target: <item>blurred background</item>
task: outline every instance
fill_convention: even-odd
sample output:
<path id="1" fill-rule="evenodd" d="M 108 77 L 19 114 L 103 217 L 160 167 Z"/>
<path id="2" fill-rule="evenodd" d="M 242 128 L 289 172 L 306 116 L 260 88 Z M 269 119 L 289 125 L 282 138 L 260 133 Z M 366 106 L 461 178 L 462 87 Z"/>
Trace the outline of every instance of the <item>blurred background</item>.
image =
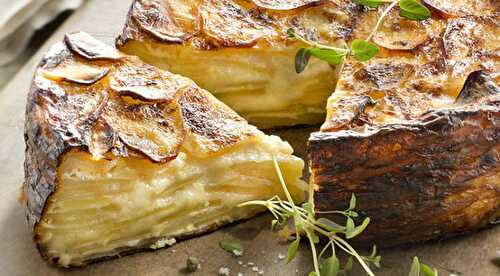
<path id="1" fill-rule="evenodd" d="M 43 44 L 50 36 L 69 16 L 74 10 L 84 4 L 85 0 L 0 0 L 0 91 L 4 87 L 29 59 Z"/>

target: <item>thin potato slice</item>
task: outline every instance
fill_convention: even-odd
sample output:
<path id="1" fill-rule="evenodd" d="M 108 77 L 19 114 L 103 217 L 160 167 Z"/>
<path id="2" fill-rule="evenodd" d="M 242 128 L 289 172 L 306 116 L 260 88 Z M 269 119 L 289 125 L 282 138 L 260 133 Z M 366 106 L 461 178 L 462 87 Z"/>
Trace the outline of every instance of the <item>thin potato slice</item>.
<path id="1" fill-rule="evenodd" d="M 202 19 L 204 33 L 210 38 L 212 43 L 218 46 L 249 46 L 255 44 L 258 39 L 266 35 L 271 29 L 265 26 L 257 24 L 257 23 L 251 16 L 247 10 L 232 1 L 224 0 L 207 0 L 200 6 L 200 14 Z"/>
<path id="2" fill-rule="evenodd" d="M 105 77 L 108 73 L 109 69 L 84 64 L 76 63 L 63 63 L 54 68 L 46 69 L 42 70 L 42 75 L 47 78 L 56 81 L 66 81 L 75 83 L 79 84 L 90 85 L 95 83 Z"/>
<path id="3" fill-rule="evenodd" d="M 186 85 L 186 82 L 170 73 L 158 70 L 157 68 L 147 65 L 141 65 L 139 66 L 133 62 L 128 62 L 126 65 L 117 67 L 110 77 L 110 87 L 120 95 L 128 96 L 145 101 L 166 102 L 172 101 L 175 97 L 177 92 L 182 85 Z"/>
<path id="4" fill-rule="evenodd" d="M 175 158 L 179 154 L 180 147 L 184 140 L 184 129 L 178 108 L 174 105 L 169 106 L 165 104 L 127 103 L 125 100 L 118 97 L 113 97 L 109 101 L 102 116 L 107 124 L 116 132 L 118 137 L 129 147 L 143 153 L 154 161 L 159 162 L 164 162 Z"/>
<path id="5" fill-rule="evenodd" d="M 253 3 L 257 6 L 263 8 L 274 10 L 291 10 L 304 7 L 308 7 L 321 4 L 327 2 L 326 0 L 252 0 Z"/>
<path id="6" fill-rule="evenodd" d="M 156 0 L 152 1 L 135 1 L 132 8 L 132 17 L 135 21 L 142 29 L 163 41 L 175 43 L 180 43 L 189 38 L 192 34 L 196 33 L 199 27 L 195 16 L 190 12 L 194 7 L 195 1 L 163 0 Z"/>
<path id="7" fill-rule="evenodd" d="M 87 34 L 83 32 L 77 32 L 75 33 L 66 34 L 64 40 L 70 49 L 77 53 L 79 55 L 85 58 L 92 60 L 97 59 L 101 59 L 116 60 L 121 58 L 122 56 L 117 50 L 108 46 Z"/>

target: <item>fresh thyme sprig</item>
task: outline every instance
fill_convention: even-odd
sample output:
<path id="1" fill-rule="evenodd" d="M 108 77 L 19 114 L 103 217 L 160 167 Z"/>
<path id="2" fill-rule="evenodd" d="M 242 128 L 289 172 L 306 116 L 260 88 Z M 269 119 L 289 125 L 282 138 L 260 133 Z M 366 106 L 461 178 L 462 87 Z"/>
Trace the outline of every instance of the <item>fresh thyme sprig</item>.
<path id="1" fill-rule="evenodd" d="M 408 276 L 438 276 L 438 273 L 436 269 L 433 269 L 425 264 L 421 263 L 416 255 L 413 259 L 412 266 L 411 264 L 411 269 Z"/>
<path id="2" fill-rule="evenodd" d="M 352 41 L 350 46 L 340 47 L 335 47 L 318 43 L 301 36 L 292 29 L 288 29 L 287 33 L 290 38 L 294 38 L 308 45 L 309 47 L 299 49 L 295 57 L 295 68 L 297 73 L 303 72 L 308 65 L 311 55 L 332 65 L 339 65 L 343 63 L 346 56 L 352 56 L 357 60 L 363 62 L 369 60 L 378 54 L 380 50 L 375 44 L 370 43 L 376 33 L 391 10 L 399 4 L 399 15 L 411 20 L 423 20 L 428 19 L 431 15 L 430 11 L 422 4 L 416 0 L 353 0 L 354 3 L 360 5 L 370 8 L 376 8 L 383 4 L 389 4 L 378 19 L 374 28 L 366 39 L 356 39 Z"/>
<path id="3" fill-rule="evenodd" d="M 350 271 L 353 261 L 352 257 L 359 262 L 368 275 L 373 276 L 374 274 L 369 265 L 372 264 L 376 267 L 380 267 L 380 256 L 378 256 L 375 245 L 370 256 L 362 256 L 345 240 L 357 237 L 368 225 L 371 219 L 365 218 L 361 225 L 355 225 L 354 218 L 360 216 L 355 212 L 356 202 L 356 197 L 352 195 L 349 206 L 346 210 L 329 212 L 340 215 L 346 218 L 346 222 L 345 226 L 325 218 L 316 219 L 316 214 L 312 202 L 307 202 L 299 206 L 295 204 L 287 188 L 284 180 L 277 159 L 273 158 L 274 165 L 282 188 L 287 200 L 282 200 L 279 196 L 275 196 L 265 201 L 251 201 L 240 204 L 239 207 L 250 206 L 262 206 L 267 208 L 274 217 L 271 226 L 273 230 L 279 229 L 288 225 L 289 221 L 293 221 L 296 236 L 294 241 L 289 245 L 287 257 L 289 262 L 293 260 L 300 245 L 301 235 L 306 236 L 309 242 L 313 258 L 314 270 L 308 275 L 313 276 L 328 276 L 341 274 L 346 275 Z M 341 270 L 340 266 L 340 262 L 336 254 L 338 247 L 351 256 Z M 329 240 L 322 250 L 318 253 L 315 246 L 319 243 L 319 235 L 323 236 Z M 328 257 L 324 257 L 330 249 L 332 254 Z"/>

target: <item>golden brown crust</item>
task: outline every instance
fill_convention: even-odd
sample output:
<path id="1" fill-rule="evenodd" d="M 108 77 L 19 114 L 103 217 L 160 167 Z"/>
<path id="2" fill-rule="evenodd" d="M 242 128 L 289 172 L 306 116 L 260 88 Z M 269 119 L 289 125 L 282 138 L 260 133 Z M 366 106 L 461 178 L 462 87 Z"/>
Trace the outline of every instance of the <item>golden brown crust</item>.
<path id="1" fill-rule="evenodd" d="M 264 0 L 224 0 L 220 1 L 212 0 L 192 0 L 188 1 L 172 0 L 135 0 L 130 10 L 127 21 L 122 33 L 117 39 L 117 46 L 122 47 L 130 40 L 154 42 L 164 44 L 181 44 L 198 49 L 206 50 L 233 47 L 252 47 L 257 45 L 261 47 L 282 47 L 292 42 L 287 38 L 286 30 L 292 28 L 304 35 L 330 43 L 335 43 L 348 38 L 355 23 L 358 14 L 361 10 L 348 0 L 338 1 L 337 5 L 333 1 L 315 0 Z"/>
<path id="2" fill-rule="evenodd" d="M 326 0 L 252 0 L 253 3 L 258 7 L 273 10 L 279 10 L 283 11 L 309 7 L 322 4 L 328 1 Z"/>
<path id="3" fill-rule="evenodd" d="M 500 54 L 498 50 L 500 29 L 499 21 L 492 17 L 468 17 L 447 20 L 436 17 L 421 24 L 425 39 L 418 39 L 411 43 L 413 35 L 420 36 L 419 31 L 408 32 L 404 29 L 397 40 L 405 41 L 404 45 L 414 45 L 409 49 L 385 47 L 378 56 L 364 63 L 351 59 L 347 61 L 341 73 L 335 92 L 330 98 L 327 105 L 328 116 L 321 130 L 330 131 L 365 126 L 381 125 L 416 120 L 431 109 L 452 108 L 468 76 L 473 72 L 478 71 L 497 76 L 500 71 Z M 359 24 L 360 28 L 354 32 L 354 37 L 364 37 L 364 24 Z"/>
<path id="4" fill-rule="evenodd" d="M 496 0 L 470 0 L 466 1 L 446 0 L 426 0 L 422 1 L 439 13 L 447 17 L 458 17 L 472 15 L 476 16 L 487 15 L 494 15 L 498 16 L 500 12 L 500 3 Z"/>
<path id="5" fill-rule="evenodd" d="M 43 215 L 49 196 L 55 191 L 57 184 L 56 172 L 62 156 L 72 148 L 90 153 L 96 158 L 105 158 L 115 156 L 126 157 L 132 155 L 149 159 L 155 162 L 167 162 L 176 158 L 182 148 L 195 154 L 215 154 L 244 141 L 255 135 L 257 130 L 207 92 L 198 87 L 190 80 L 146 65 L 134 57 L 125 55 L 111 48 L 106 48 L 98 41 L 83 33 L 66 35 L 65 43 L 55 44 L 44 58 L 36 70 L 27 103 L 25 130 L 26 153 L 25 166 L 25 189 L 27 196 L 27 219 L 34 228 Z"/>
<path id="6" fill-rule="evenodd" d="M 500 25 L 495 12 L 488 8 L 477 9 L 473 7 L 492 7 L 493 1 L 426 1 L 455 7 L 468 7 L 471 15 L 464 15 L 456 10 L 445 17 L 434 10 L 432 18 L 422 22 L 408 22 L 404 19 L 396 19 L 398 13 L 391 14 L 386 24 L 373 39 L 381 48 L 381 53 L 371 60 L 363 63 L 350 59 L 344 65 L 336 90 L 327 102 L 328 116 L 320 132 L 313 133 L 309 141 L 312 181 L 319 188 L 315 194 L 316 207 L 320 210 L 333 210 L 344 208 L 343 204 L 354 192 L 358 199 L 360 212 L 371 218 L 371 224 L 358 241 L 375 242 L 381 247 L 451 236 L 472 231 L 487 225 L 500 217 L 500 53 L 499 49 Z M 354 38 L 365 38 L 379 10 L 365 13 L 353 34 Z"/>
<path id="7" fill-rule="evenodd" d="M 195 86 L 192 86 L 185 89 L 179 101 L 183 118 L 185 128 L 189 133 L 188 141 L 186 143 L 186 147 L 195 147 L 191 150 L 196 154 L 207 155 L 216 153 L 242 140 L 252 136 L 255 132 L 255 128 L 249 127 L 247 122 L 228 107 L 215 99 L 211 94 Z M 224 136 L 224 140 L 219 138 Z"/>
<path id="8" fill-rule="evenodd" d="M 321 210 L 335 210 L 345 207 L 342 202 L 346 202 L 353 192 L 358 198 L 358 211 L 371 218 L 371 224 L 358 240 L 365 242 L 376 242 L 378 246 L 387 246 L 451 236 L 475 230 L 496 221 L 500 216 L 500 93 L 495 96 L 465 108 L 431 112 L 421 118 L 419 122 L 374 127 L 368 131 L 360 132 L 349 130 L 334 132 L 321 132 L 313 133 L 310 140 L 310 151 L 312 179 L 319 189 L 315 194 L 315 206 Z"/>

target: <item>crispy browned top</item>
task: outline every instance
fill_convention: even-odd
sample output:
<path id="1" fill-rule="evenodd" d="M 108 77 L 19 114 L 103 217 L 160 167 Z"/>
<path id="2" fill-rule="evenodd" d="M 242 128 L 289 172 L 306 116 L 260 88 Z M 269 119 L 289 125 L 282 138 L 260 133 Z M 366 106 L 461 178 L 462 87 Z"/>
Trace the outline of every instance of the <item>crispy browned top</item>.
<path id="1" fill-rule="evenodd" d="M 28 109 L 36 116 L 28 116 L 47 132 L 54 133 L 71 147 L 86 148 L 96 158 L 105 157 L 113 154 L 118 156 L 143 155 L 156 162 L 165 162 L 175 158 L 182 148 L 198 156 L 205 156 L 213 154 L 253 136 L 257 130 L 206 91 L 196 86 L 191 80 L 144 64 L 138 58 L 125 55 L 84 33 L 67 34 L 63 43 L 56 44 L 45 57 L 36 71 L 30 96 L 28 102 L 36 107 Z"/>
<path id="2" fill-rule="evenodd" d="M 373 38 L 373 42 L 381 48 L 381 52 L 376 58 L 364 63 L 349 59 L 343 67 L 338 85 L 327 106 L 328 114 L 323 130 L 328 131 L 365 126 L 406 122 L 417 120 L 428 111 L 456 107 L 464 102 L 456 100 L 470 74 L 479 70 L 488 75 L 497 86 L 500 81 L 500 2 L 495 0 L 424 0 L 432 12 L 432 18 L 424 21 L 413 21 L 400 17 L 397 8 L 393 9 Z M 167 44 L 179 44 L 200 49 L 216 49 L 226 47 L 280 47 L 297 42 L 287 39 L 286 30 L 291 28 L 309 39 L 329 44 L 347 42 L 356 38 L 366 39 L 386 6 L 382 5 L 377 9 L 366 9 L 355 5 L 349 0 L 334 1 L 326 0 L 217 0 L 136 0 L 132 5 L 124 31 L 117 41 L 118 47 L 130 40 Z"/>
<path id="3" fill-rule="evenodd" d="M 200 49 L 210 49 L 228 47 L 278 47 L 291 43 L 286 34 L 286 30 L 293 27 L 297 32 L 309 38 L 330 43 L 336 43 L 348 38 L 357 18 L 357 14 L 362 10 L 347 0 L 332 1 L 328 0 L 179 0 L 137 0 L 133 2 L 123 33 L 117 40 L 117 45 L 120 47 L 130 40 L 152 40 L 167 44 L 182 44 Z"/>
<path id="4" fill-rule="evenodd" d="M 482 72 L 490 81 L 493 86 L 500 87 L 500 23 L 499 18 L 500 12 L 498 2 L 491 1 L 461 0 L 459 1 L 425 1 L 432 4 L 433 18 L 421 22 L 411 21 L 400 17 L 397 10 L 393 10 L 383 25 L 374 37 L 373 42 L 381 47 L 381 53 L 368 62 L 359 62 L 349 58 L 344 66 L 339 79 L 336 90 L 330 98 L 327 105 L 328 115 L 322 131 L 332 131 L 353 128 L 364 130 L 368 127 L 397 123 L 409 123 L 421 120 L 423 115 L 433 110 L 452 109 L 468 104 L 477 104 L 481 97 L 475 97 L 475 101 L 459 99 L 460 94 L 462 98 L 467 94 L 461 93 L 468 77 L 475 72 Z M 372 29 L 384 7 L 377 10 L 364 12 L 353 33 L 353 38 L 366 38 Z M 482 97 L 491 97 L 486 92 Z"/>

